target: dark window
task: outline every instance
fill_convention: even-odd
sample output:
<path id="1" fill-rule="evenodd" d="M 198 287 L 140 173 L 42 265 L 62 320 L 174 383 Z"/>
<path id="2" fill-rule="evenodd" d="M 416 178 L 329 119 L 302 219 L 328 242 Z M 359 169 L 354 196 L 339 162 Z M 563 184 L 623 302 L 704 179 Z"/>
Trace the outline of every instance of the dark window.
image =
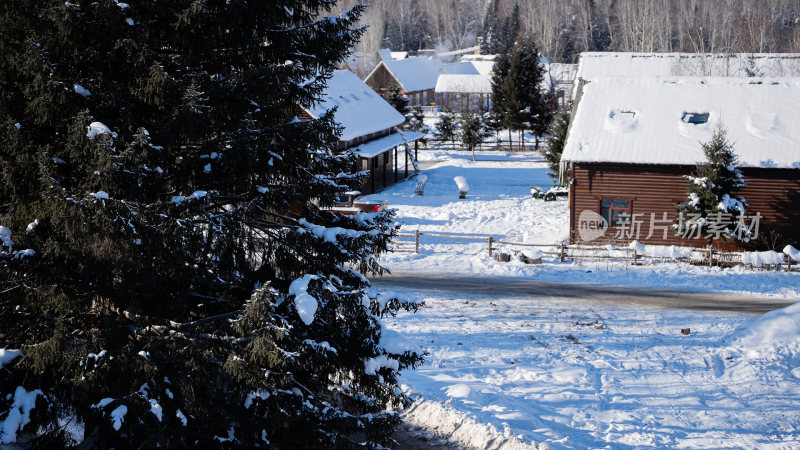
<path id="1" fill-rule="evenodd" d="M 709 113 L 684 113 L 682 117 L 682 122 L 696 125 L 699 124 L 703 124 L 708 123 Z"/>
<path id="2" fill-rule="evenodd" d="M 630 221 L 631 207 L 630 209 L 631 204 L 630 200 L 612 199 L 603 199 L 601 202 L 601 215 L 603 216 L 610 226 L 620 226 Z M 620 215 L 622 212 L 627 213 L 627 218 L 624 223 Z"/>

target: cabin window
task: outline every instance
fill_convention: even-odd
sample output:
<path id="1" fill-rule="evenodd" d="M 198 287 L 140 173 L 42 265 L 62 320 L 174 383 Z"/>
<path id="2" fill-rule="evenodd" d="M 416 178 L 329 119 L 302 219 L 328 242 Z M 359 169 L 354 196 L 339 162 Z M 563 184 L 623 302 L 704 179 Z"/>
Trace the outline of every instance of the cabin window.
<path id="1" fill-rule="evenodd" d="M 691 113 L 685 112 L 683 115 L 681 120 L 685 123 L 696 125 L 699 124 L 704 124 L 708 122 L 709 117 L 709 113 Z"/>
<path id="2" fill-rule="evenodd" d="M 610 226 L 622 226 L 630 220 L 631 214 L 631 200 L 613 199 L 603 199 L 601 202 L 601 214 Z M 621 215 L 623 212 L 627 214 L 627 218 L 623 220 Z"/>

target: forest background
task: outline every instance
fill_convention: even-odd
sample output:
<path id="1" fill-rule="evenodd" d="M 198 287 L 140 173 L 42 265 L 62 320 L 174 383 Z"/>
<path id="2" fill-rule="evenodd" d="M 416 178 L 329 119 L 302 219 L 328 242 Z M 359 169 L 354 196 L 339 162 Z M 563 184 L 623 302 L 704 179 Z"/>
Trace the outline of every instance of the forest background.
<path id="1" fill-rule="evenodd" d="M 371 0 L 361 23 L 370 27 L 355 50 L 367 56 L 357 71 L 371 70 L 374 65 L 377 51 L 382 48 L 413 52 L 425 49 L 444 51 L 475 46 L 481 39 L 485 49 L 492 52 L 514 41 L 518 36 L 529 35 L 534 38 L 542 54 L 553 62 L 575 63 L 580 53 L 586 51 L 764 53 L 777 52 L 800 53 L 800 2 L 794 0 L 457 0 Z M 365 0 L 341 0 L 337 8 L 346 9 Z"/>

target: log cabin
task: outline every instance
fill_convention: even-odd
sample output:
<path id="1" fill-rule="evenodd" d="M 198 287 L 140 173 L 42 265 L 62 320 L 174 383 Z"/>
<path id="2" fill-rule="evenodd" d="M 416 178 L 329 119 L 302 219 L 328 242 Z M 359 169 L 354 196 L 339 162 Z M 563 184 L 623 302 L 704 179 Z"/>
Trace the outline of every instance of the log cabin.
<path id="1" fill-rule="evenodd" d="M 800 241 L 800 90 L 800 78 L 770 78 L 610 77 L 583 82 L 561 160 L 562 170 L 570 168 L 569 200 L 571 237 L 573 241 L 638 241 L 649 244 L 704 247 L 708 237 L 676 232 L 675 225 L 680 229 L 679 204 L 687 201 L 688 176 L 705 158 L 700 144 L 710 140 L 716 124 L 722 124 L 737 156 L 746 184 L 739 193 L 747 202 L 745 219 L 748 226 L 758 225 L 758 237 L 747 243 L 718 240 L 713 246 L 725 249 L 781 248 L 788 243 L 797 246 Z"/>
<path id="2" fill-rule="evenodd" d="M 358 156 L 358 161 L 352 172 L 365 171 L 369 173 L 360 190 L 361 194 L 369 194 L 392 185 L 413 173 L 414 168 L 409 147 L 425 136 L 420 133 L 396 130 L 396 127 L 402 124 L 405 118 L 353 73 L 346 70 L 340 70 L 333 73 L 322 96 L 322 101 L 310 108 L 305 108 L 299 118 L 304 119 L 317 118 L 335 107 L 334 119 L 343 128 L 338 145 L 337 150 L 342 151 L 354 149 Z"/>
<path id="3" fill-rule="evenodd" d="M 440 73 L 441 61 L 435 58 L 418 56 L 397 60 L 383 59 L 363 81 L 380 95 L 384 95 L 389 90 L 397 85 L 409 99 L 409 106 L 424 106 L 434 102 L 434 90 Z"/>

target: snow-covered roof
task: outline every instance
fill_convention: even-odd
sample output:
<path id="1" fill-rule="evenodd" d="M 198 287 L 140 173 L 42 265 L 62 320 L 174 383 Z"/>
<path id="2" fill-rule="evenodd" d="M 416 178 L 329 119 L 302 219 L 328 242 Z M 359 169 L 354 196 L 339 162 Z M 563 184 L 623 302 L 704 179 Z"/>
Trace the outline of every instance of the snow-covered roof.
<path id="1" fill-rule="evenodd" d="M 495 61 L 485 61 L 475 60 L 470 62 L 475 68 L 479 74 L 484 75 L 493 75 L 494 71 Z"/>
<path id="2" fill-rule="evenodd" d="M 439 75 L 439 69 L 442 63 L 439 59 L 426 57 L 412 57 L 394 61 L 381 61 L 373 71 L 367 78 L 371 77 L 373 73 L 379 69 L 383 64 L 388 70 L 397 80 L 406 92 L 411 92 L 434 89 Z"/>
<path id="3" fill-rule="evenodd" d="M 443 64 L 440 68 L 440 72 L 444 74 L 478 75 L 479 73 L 475 65 L 471 62 L 457 62 L 455 63 Z"/>
<path id="4" fill-rule="evenodd" d="M 693 165 L 705 160 L 700 143 L 709 141 L 717 123 L 723 123 L 742 167 L 800 168 L 800 86 L 800 79 L 711 78 L 680 77 L 662 78 L 618 77 L 594 79 L 586 84 L 574 116 L 561 161 Z M 692 124 L 704 119 L 703 114 L 708 114 L 706 123 Z"/>
<path id="5" fill-rule="evenodd" d="M 378 52 L 379 57 L 384 61 L 390 61 L 393 59 L 391 54 L 391 50 L 389 49 L 379 49 Z"/>
<path id="6" fill-rule="evenodd" d="M 423 133 L 408 131 L 399 131 L 385 137 L 356 146 L 357 151 L 355 152 L 360 156 L 370 158 L 378 155 L 395 147 L 415 141 L 424 137 Z"/>
<path id="7" fill-rule="evenodd" d="M 491 94 L 491 77 L 486 75 L 476 75 L 442 74 L 439 77 L 435 90 L 438 93 L 478 93 Z"/>
<path id="8" fill-rule="evenodd" d="M 397 60 L 404 59 L 408 57 L 408 51 L 391 51 L 390 54 L 392 60 Z"/>
<path id="9" fill-rule="evenodd" d="M 342 70 L 333 73 L 322 96 L 322 102 L 306 110 L 312 117 L 317 118 L 332 108 L 337 107 L 334 117 L 344 128 L 341 140 L 346 141 L 372 133 L 388 129 L 404 122 L 405 118 L 380 96 L 350 71 Z"/>
<path id="10" fill-rule="evenodd" d="M 756 71 L 758 76 L 773 77 L 783 77 L 800 76 L 800 54 L 774 54 L 670 53 L 586 52 L 581 54 L 577 77 L 590 80 L 597 77 L 612 76 L 693 76 L 746 77 L 748 69 Z"/>

